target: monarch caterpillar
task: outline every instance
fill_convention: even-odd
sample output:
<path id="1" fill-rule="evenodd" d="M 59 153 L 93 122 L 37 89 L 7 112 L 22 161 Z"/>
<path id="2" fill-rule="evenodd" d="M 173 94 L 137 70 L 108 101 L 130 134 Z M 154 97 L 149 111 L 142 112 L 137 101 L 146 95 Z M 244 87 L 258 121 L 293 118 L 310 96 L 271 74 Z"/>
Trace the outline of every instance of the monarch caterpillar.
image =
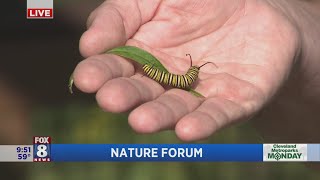
<path id="1" fill-rule="evenodd" d="M 166 72 L 163 71 L 155 68 L 154 67 L 147 64 L 145 64 L 142 68 L 146 75 L 152 79 L 160 83 L 174 87 L 184 89 L 190 88 L 191 85 L 197 80 L 200 68 L 209 63 L 213 64 L 217 67 L 215 63 L 211 62 L 207 62 L 200 66 L 192 66 L 192 58 L 190 54 L 185 55 L 190 57 L 191 64 L 186 74 L 182 75 L 179 75 Z"/>

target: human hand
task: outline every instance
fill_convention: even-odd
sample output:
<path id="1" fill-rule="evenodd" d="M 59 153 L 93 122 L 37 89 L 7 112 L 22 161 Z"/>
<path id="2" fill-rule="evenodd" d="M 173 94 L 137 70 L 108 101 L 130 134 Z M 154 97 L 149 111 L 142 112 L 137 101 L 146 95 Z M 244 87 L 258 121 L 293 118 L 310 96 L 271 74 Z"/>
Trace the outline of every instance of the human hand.
<path id="1" fill-rule="evenodd" d="M 265 1 L 199 0 L 154 1 L 144 0 L 111 0 L 105 2 L 91 14 L 88 20 L 88 29 L 80 39 L 80 50 L 83 56 L 87 58 L 76 67 L 74 74 L 75 85 L 84 92 L 91 93 L 97 92 L 96 97 L 98 103 L 102 109 L 112 112 L 123 112 L 134 109 L 129 116 L 129 123 L 135 131 L 142 133 L 151 133 L 174 128 L 178 137 L 186 142 L 206 138 L 221 128 L 250 118 L 268 103 L 287 79 L 296 57 L 299 52 L 300 42 L 299 36 L 295 26 L 282 14 Z M 206 98 L 198 98 L 183 90 L 175 89 L 166 90 L 161 85 L 145 76 L 141 77 L 140 71 L 129 61 L 117 56 L 107 54 L 97 55 L 117 46 L 126 44 L 139 47 L 148 51 L 158 58 L 170 72 L 184 74 L 190 66 L 190 59 L 184 55 L 190 53 L 193 58 L 193 64 L 201 65 L 205 62 L 214 62 L 218 67 L 207 65 L 201 68 L 198 81 L 195 85 L 195 90 L 203 94 Z"/>

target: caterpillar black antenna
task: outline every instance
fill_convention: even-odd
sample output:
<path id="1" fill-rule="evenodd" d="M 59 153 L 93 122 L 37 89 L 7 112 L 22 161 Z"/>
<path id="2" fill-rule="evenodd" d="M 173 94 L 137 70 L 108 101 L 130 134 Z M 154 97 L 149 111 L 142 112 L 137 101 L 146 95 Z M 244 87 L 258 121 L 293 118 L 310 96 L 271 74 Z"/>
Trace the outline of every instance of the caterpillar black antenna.
<path id="1" fill-rule="evenodd" d="M 199 66 L 199 69 L 205 65 L 210 63 L 214 65 L 214 67 L 215 65 L 217 69 L 218 67 L 215 63 L 211 62 L 207 62 L 203 64 L 204 65 Z"/>
<path id="2" fill-rule="evenodd" d="M 185 55 L 190 57 L 190 61 L 191 61 L 190 67 L 192 67 L 192 58 L 190 54 L 187 54 Z"/>

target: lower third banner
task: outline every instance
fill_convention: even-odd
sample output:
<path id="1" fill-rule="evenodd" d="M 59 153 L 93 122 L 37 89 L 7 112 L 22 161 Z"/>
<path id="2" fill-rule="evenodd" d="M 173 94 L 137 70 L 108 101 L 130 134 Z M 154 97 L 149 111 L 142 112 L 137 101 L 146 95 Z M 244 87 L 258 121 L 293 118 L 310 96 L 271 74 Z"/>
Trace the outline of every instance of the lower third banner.
<path id="1" fill-rule="evenodd" d="M 320 162 L 320 144 L 51 144 L 51 138 L 43 136 L 34 137 L 34 145 L 0 145 L 0 162 L 114 162 L 151 161 L 153 162 L 158 161 L 203 162 L 267 162 Z"/>
<path id="2" fill-rule="evenodd" d="M 94 162 L 109 161 L 180 161 L 187 162 L 185 161 L 212 162 L 226 161 L 241 162 L 263 162 L 263 144 L 51 144 L 51 161 L 56 162 L 87 162 L 94 161 Z"/>

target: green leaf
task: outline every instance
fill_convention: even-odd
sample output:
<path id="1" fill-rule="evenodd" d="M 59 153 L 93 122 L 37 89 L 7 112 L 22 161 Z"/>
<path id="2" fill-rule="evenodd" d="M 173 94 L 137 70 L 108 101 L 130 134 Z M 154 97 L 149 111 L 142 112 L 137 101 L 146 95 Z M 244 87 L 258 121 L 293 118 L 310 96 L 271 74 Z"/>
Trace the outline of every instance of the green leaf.
<path id="1" fill-rule="evenodd" d="M 197 97 L 205 98 L 204 97 L 204 96 L 198 92 L 192 89 L 189 89 L 189 92 Z"/>
<path id="2" fill-rule="evenodd" d="M 107 51 L 107 53 L 119 55 L 119 56 L 133 60 L 142 65 L 148 64 L 153 66 L 156 68 L 165 72 L 168 72 L 168 70 L 162 65 L 160 61 L 151 54 L 148 52 L 142 49 L 132 46 L 121 46 Z"/>
<path id="3" fill-rule="evenodd" d="M 73 94 L 73 89 L 72 91 L 74 81 L 73 78 L 73 74 L 71 74 L 71 77 L 70 75 L 68 86 L 70 94 Z"/>

